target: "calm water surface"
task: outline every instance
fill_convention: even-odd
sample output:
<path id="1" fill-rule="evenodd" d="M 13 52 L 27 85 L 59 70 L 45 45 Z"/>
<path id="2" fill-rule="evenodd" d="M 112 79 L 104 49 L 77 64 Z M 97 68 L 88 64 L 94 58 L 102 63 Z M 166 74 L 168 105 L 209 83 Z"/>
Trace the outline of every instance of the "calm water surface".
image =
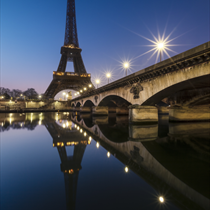
<path id="1" fill-rule="evenodd" d="M 210 122 L 188 123 L 169 123 L 166 115 L 160 116 L 159 124 L 147 125 L 129 125 L 127 116 L 93 117 L 89 115 L 74 116 L 70 113 L 28 113 L 24 115 L 18 114 L 0 114 L 0 168 L 1 210 L 52 209 L 75 209 L 79 210 L 84 209 L 108 209 L 131 210 L 139 209 L 143 210 L 164 209 L 176 210 L 181 209 L 210 209 L 210 184 L 209 180 L 210 170 Z"/>

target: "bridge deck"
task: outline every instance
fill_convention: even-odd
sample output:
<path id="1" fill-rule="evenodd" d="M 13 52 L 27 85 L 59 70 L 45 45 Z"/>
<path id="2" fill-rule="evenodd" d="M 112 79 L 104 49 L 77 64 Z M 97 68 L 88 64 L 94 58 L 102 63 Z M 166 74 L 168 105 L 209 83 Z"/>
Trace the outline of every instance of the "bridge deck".
<path id="1" fill-rule="evenodd" d="M 146 68 L 136 72 L 130 75 L 113 82 L 94 90 L 84 93 L 80 96 L 74 99 L 71 100 L 73 101 L 78 100 L 83 98 L 101 93 L 115 88 L 133 84 L 133 83 L 140 82 L 171 72 L 180 70 L 181 69 L 188 68 L 198 64 L 206 62 L 210 60 L 210 42 L 208 42 L 201 45 L 184 52 L 170 58 L 158 63 Z"/>

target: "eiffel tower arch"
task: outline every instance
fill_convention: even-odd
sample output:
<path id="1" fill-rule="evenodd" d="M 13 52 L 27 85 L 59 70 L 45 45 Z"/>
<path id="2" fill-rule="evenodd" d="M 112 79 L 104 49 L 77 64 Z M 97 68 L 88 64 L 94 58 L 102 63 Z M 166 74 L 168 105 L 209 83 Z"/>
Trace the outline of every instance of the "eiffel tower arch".
<path id="1" fill-rule="evenodd" d="M 75 7 L 75 0 L 67 0 L 67 5 L 66 24 L 65 33 L 64 46 L 61 47 L 61 57 L 59 65 L 57 71 L 53 71 L 53 79 L 45 93 L 45 98 L 54 98 L 57 93 L 65 89 L 72 89 L 79 92 L 81 90 L 86 91 L 84 90 L 89 90 L 94 88 L 94 87 L 91 81 L 91 75 L 87 73 L 82 59 L 81 52 L 82 50 L 79 45 L 77 34 L 76 20 Z M 66 72 L 66 68 L 67 62 L 73 62 L 74 72 Z"/>

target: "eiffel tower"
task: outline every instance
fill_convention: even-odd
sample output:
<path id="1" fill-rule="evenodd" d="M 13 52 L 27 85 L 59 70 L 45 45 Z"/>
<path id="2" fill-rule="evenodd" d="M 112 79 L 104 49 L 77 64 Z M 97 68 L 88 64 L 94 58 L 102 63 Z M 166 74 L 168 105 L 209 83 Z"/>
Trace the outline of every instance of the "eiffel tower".
<path id="1" fill-rule="evenodd" d="M 89 90 L 94 88 L 94 87 L 91 81 L 91 75 L 87 73 L 82 59 L 81 54 L 82 49 L 79 46 L 77 34 L 76 20 L 75 9 L 75 0 L 67 0 L 67 7 L 66 22 L 65 35 L 64 46 L 61 47 L 61 57 L 59 65 L 57 71 L 53 71 L 53 79 L 45 93 L 45 98 L 53 98 L 59 92 L 65 89 L 72 89 L 81 93 Z M 74 68 L 74 72 L 65 72 L 67 63 L 68 61 L 73 62 Z"/>

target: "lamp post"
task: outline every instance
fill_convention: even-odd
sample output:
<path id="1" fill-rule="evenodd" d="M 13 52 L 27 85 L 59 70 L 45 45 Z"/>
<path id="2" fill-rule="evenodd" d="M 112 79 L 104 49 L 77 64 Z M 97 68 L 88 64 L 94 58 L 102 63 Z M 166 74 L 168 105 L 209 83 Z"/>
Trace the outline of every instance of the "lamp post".
<path id="1" fill-rule="evenodd" d="M 100 80 L 99 79 L 95 79 L 97 80 L 95 81 L 97 85 L 97 89 L 98 88 L 98 84 L 100 84 Z"/>
<path id="2" fill-rule="evenodd" d="M 65 97 L 66 93 L 64 91 L 63 93 L 64 99 L 65 101 Z"/>
<path id="3" fill-rule="evenodd" d="M 129 67 L 129 63 L 127 62 L 126 62 L 124 63 L 124 67 L 126 71 L 126 77 L 127 75 L 127 71 Z"/>
<path id="4" fill-rule="evenodd" d="M 165 47 L 163 42 L 159 42 L 158 44 L 157 42 L 157 47 L 160 53 L 160 63 L 162 59 L 161 58 L 162 49 Z"/>
<path id="5" fill-rule="evenodd" d="M 109 78 L 111 77 L 111 73 L 107 73 L 106 76 L 108 79 L 108 85 L 109 83 Z"/>

